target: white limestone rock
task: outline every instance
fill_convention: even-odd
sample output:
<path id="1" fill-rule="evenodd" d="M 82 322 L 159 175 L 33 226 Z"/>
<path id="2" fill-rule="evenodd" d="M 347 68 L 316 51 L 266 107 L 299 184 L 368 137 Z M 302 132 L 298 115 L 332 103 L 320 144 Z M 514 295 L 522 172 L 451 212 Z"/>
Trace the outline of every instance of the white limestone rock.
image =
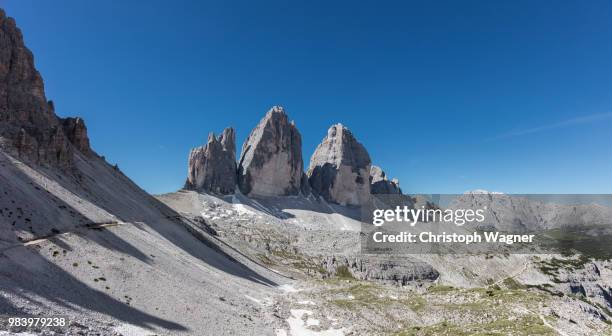
<path id="1" fill-rule="evenodd" d="M 344 205 L 362 205 L 370 201 L 370 157 L 364 146 L 356 140 L 350 130 L 341 124 L 337 124 L 330 127 L 327 135 L 312 155 L 309 168 L 307 173 L 313 192 L 321 196 L 328 201 Z"/>
<path id="2" fill-rule="evenodd" d="M 399 186 L 399 180 L 395 179 L 389 180 L 387 177 L 385 172 L 379 167 L 375 165 L 372 165 L 370 171 L 371 194 L 401 194 L 402 192 Z"/>
<path id="3" fill-rule="evenodd" d="M 265 116 L 251 132 L 243 145 L 238 168 L 238 181 L 241 192 L 249 196 L 274 196 L 297 195 L 300 191 L 303 172 L 303 162 L 301 148 L 301 136 L 294 123 L 289 121 L 288 117 L 283 108 L 279 106 L 273 106 Z"/>
<path id="4" fill-rule="evenodd" d="M 221 194 L 231 194 L 235 193 L 236 179 L 235 138 L 235 132 L 233 128 L 226 128 L 218 138 L 212 133 L 210 134 L 206 145 L 192 149 L 189 157 L 188 170 L 188 177 L 185 185 L 185 189 L 201 190 Z"/>

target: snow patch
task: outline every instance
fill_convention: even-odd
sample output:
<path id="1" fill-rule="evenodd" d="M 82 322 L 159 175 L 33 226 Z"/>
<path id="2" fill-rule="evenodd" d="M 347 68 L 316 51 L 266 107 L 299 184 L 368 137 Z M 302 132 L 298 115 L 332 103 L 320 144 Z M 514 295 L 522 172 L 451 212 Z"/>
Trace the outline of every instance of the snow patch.
<path id="1" fill-rule="evenodd" d="M 290 330 L 290 335 L 295 336 L 344 336 L 344 329 L 333 329 L 318 331 L 314 331 L 307 328 L 310 326 L 315 326 L 319 325 L 319 321 L 315 319 L 308 317 L 313 314 L 311 311 L 300 309 L 293 309 L 289 311 L 291 315 L 287 320 Z M 306 320 L 304 320 L 304 316 L 306 316 Z"/>
<path id="2" fill-rule="evenodd" d="M 282 291 L 283 291 L 287 293 L 292 293 L 299 292 L 300 290 L 295 288 L 293 285 L 289 284 L 284 284 L 280 286 L 277 287 Z"/>
<path id="3" fill-rule="evenodd" d="M 249 300 L 259 304 L 262 304 L 262 301 L 253 297 L 252 297 L 248 295 L 244 295 L 245 297 L 245 298 L 249 299 Z"/>
<path id="4" fill-rule="evenodd" d="M 124 324 L 114 328 L 114 331 L 123 335 L 128 336 L 150 336 L 155 335 L 155 333 L 137 326 L 129 324 Z"/>
<path id="5" fill-rule="evenodd" d="M 255 214 L 255 212 L 251 210 L 244 204 L 239 200 L 239 198 L 234 195 L 233 194 L 231 201 L 233 209 L 237 212 L 242 215 L 251 215 Z"/>
<path id="6" fill-rule="evenodd" d="M 309 300 L 305 300 L 303 301 L 299 301 L 298 304 L 305 305 L 316 305 L 315 302 Z"/>

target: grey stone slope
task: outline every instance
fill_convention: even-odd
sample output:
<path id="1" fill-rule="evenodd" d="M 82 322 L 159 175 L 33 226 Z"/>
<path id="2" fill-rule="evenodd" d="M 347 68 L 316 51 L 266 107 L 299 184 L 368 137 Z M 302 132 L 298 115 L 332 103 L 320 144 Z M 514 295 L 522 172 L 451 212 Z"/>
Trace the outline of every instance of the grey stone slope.
<path id="1" fill-rule="evenodd" d="M 118 170 L 99 159 L 74 158 L 75 166 L 74 175 L 68 175 L 56 169 L 29 166 L 1 152 L 3 158 L 0 169 L 1 190 L 11 191 L 0 198 L 3 214 L 0 218 L 0 256 L 2 260 L 0 274 L 12 274 L 8 277 L 0 276 L 1 291 L 5 300 L 0 313 L 51 313 L 69 316 L 76 322 L 102 331 L 107 322 L 116 327 L 128 324 L 150 329 L 161 335 L 199 334 L 197 330 L 209 330 L 218 334 L 235 333 L 244 329 L 242 314 L 250 309 L 242 293 L 248 293 L 252 296 L 274 296 L 276 285 L 285 279 L 249 260 L 149 195 L 134 184 Z M 264 334 L 270 329 L 264 324 L 273 322 L 268 315 L 261 315 L 252 327 Z M 86 227 L 93 223 L 117 223 L 113 227 L 92 230 Z M 42 303 L 25 303 L 19 298 L 22 292 Z M 49 236 L 53 236 L 27 248 L 22 243 Z M 223 315 L 228 321 L 222 325 L 211 323 Z M 70 302 L 70 309 L 61 302 Z M 205 315 L 202 307 L 208 307 Z"/>
<path id="2" fill-rule="evenodd" d="M 492 227 L 499 230 L 519 232 L 526 231 L 536 231 L 575 227 L 605 226 L 612 227 L 612 208 L 599 204 L 580 204 L 582 198 L 579 194 L 575 199 L 576 204 L 572 204 L 571 195 L 558 195 L 565 198 L 557 201 L 551 200 L 538 199 L 537 195 L 510 195 L 480 191 L 458 195 L 450 205 L 451 208 L 460 208 L 485 209 L 485 221 L 479 225 L 483 227 Z"/>
<path id="3" fill-rule="evenodd" d="M 71 324 L 63 334 L 81 333 L 111 335 L 140 333 L 166 335 L 239 334 L 245 330 L 264 335 L 273 335 L 271 326 L 278 322 L 271 312 L 244 297 L 272 297 L 278 294 L 277 285 L 288 280 L 254 262 L 207 232 L 206 228 L 184 218 L 137 186 L 115 166 L 111 165 L 91 150 L 84 122 L 78 118 L 60 119 L 55 115 L 53 105 L 45 98 L 42 79 L 34 67 L 31 53 L 24 47 L 22 37 L 13 20 L 0 11 L 0 128 L 0 314 L 25 315 L 65 315 Z M 221 147 L 229 148 L 232 144 L 222 138 Z"/>

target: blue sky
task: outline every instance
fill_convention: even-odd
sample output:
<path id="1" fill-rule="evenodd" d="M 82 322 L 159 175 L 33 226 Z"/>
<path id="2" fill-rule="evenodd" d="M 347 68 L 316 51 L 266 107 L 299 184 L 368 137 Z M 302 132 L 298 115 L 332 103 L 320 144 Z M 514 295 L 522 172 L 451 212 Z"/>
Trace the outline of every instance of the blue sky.
<path id="1" fill-rule="evenodd" d="M 612 4 L 608 1 L 230 1 L 56 1 L 0 0 L 0 6 L 15 18 L 45 80 L 46 91 L 61 116 L 76 115 L 85 117 L 93 147 L 149 192 L 158 193 L 180 189 L 186 175 L 189 148 L 202 144 L 210 131 L 219 132 L 228 125 L 236 127 L 238 147 L 270 106 L 283 105 L 302 133 L 305 164 L 330 125 L 339 121 L 348 126 L 369 151 L 373 161 L 393 176 L 399 177 L 405 193 L 456 193 L 478 188 L 513 193 L 611 193 L 612 185 Z"/>

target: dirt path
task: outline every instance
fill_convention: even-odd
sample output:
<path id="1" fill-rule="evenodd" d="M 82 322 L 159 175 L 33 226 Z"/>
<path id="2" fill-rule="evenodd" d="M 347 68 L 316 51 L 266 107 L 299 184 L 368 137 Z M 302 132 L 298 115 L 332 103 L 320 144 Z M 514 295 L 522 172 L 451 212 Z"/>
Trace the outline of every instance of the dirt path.
<path id="1" fill-rule="evenodd" d="M 562 336 L 570 336 L 564 332 L 565 331 L 560 330 L 551 324 L 547 321 L 544 315 L 539 312 L 536 312 L 524 307 L 519 307 L 519 309 L 523 311 L 525 313 L 529 313 L 538 316 L 545 326 L 553 330 L 557 333 Z"/>
<path id="2" fill-rule="evenodd" d="M 56 233 L 17 244 L 11 245 L 0 249 L 0 253 L 16 248 L 21 247 L 25 247 L 38 244 L 49 240 L 56 237 L 67 235 L 74 233 L 81 232 L 85 230 L 100 230 L 105 228 L 128 224 L 123 222 L 105 222 L 103 223 L 91 223 L 76 227 L 70 230 L 65 231 Z"/>
<path id="3" fill-rule="evenodd" d="M 505 280 L 509 278 L 513 279 L 517 277 L 526 271 L 531 264 L 531 261 L 527 261 L 527 263 L 525 263 L 521 269 L 514 273 L 506 277 L 504 277 L 496 281 L 493 285 L 498 285 L 502 283 Z"/>
<path id="4" fill-rule="evenodd" d="M 537 314 L 545 326 L 550 328 L 552 329 L 560 335 L 563 336 L 567 336 L 569 335 L 560 330 L 555 327 L 549 323 L 541 313 L 537 313 Z M 531 312 L 534 313 L 536 312 Z"/>

